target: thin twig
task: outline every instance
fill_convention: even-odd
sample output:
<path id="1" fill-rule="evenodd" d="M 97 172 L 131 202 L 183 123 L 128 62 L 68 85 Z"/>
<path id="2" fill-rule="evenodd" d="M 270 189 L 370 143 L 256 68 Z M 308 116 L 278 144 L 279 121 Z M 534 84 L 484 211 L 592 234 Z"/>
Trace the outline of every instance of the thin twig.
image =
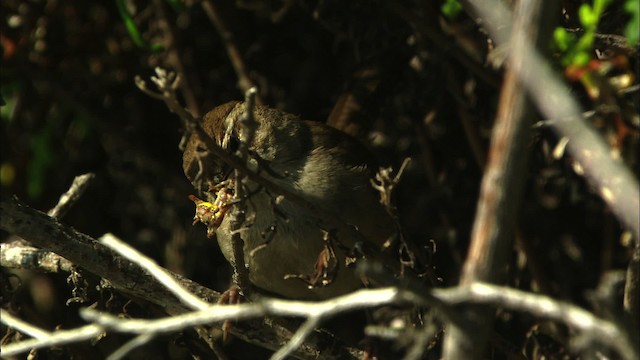
<path id="1" fill-rule="evenodd" d="M 132 351 L 141 346 L 146 344 L 155 338 L 155 334 L 151 333 L 144 333 L 146 334 L 141 334 L 135 337 L 120 347 L 115 351 L 108 356 L 106 360 L 119 360 L 123 358 Z"/>
<path id="2" fill-rule="evenodd" d="M 15 355 L 29 351 L 33 349 L 44 348 L 55 346 L 58 346 L 90 340 L 98 336 L 105 331 L 101 325 L 91 324 L 70 330 L 60 330 L 53 332 L 50 336 L 43 338 L 30 339 L 5 345 L 0 348 L 3 357 L 15 356 Z"/>
<path id="3" fill-rule="evenodd" d="M 405 158 L 394 177 L 392 167 L 384 168 L 380 168 L 376 174 L 374 179 L 370 179 L 371 186 L 379 192 L 381 203 L 392 220 L 394 225 L 396 237 L 399 242 L 398 250 L 401 267 L 400 274 L 405 275 L 405 265 L 417 272 L 424 271 L 434 286 L 438 281 L 431 267 L 423 253 L 413 242 L 408 242 L 401 224 L 392 196 L 394 190 L 399 183 L 402 176 L 407 167 L 411 163 L 411 158 Z M 387 241 L 384 246 L 387 247 L 391 246 L 391 241 Z"/>
<path id="4" fill-rule="evenodd" d="M 230 61 L 235 71 L 238 78 L 238 87 L 246 94 L 250 89 L 255 88 L 255 85 L 249 76 L 246 67 L 245 62 L 235 42 L 235 39 L 232 32 L 229 31 L 227 27 L 215 6 L 210 0 L 203 0 L 201 4 L 207 16 L 218 32 L 224 44 Z M 258 104 L 262 104 L 262 100 L 258 97 L 256 101 Z"/>
<path id="5" fill-rule="evenodd" d="M 166 270 L 156 264 L 153 260 L 137 251 L 127 244 L 112 234 L 106 234 L 99 238 L 100 243 L 110 248 L 129 260 L 139 265 L 144 269 L 167 289 L 180 299 L 180 300 L 194 309 L 203 309 L 208 307 L 209 303 L 203 301 L 199 298 L 195 296 L 182 286 L 179 281 Z"/>
<path id="6" fill-rule="evenodd" d="M 84 193 L 95 177 L 95 174 L 91 173 L 87 173 L 76 177 L 75 177 L 70 187 L 60 198 L 56 206 L 48 212 L 48 215 L 55 218 L 62 219 Z"/>
<path id="7" fill-rule="evenodd" d="M 442 330 L 434 325 L 427 325 L 413 336 L 413 345 L 409 349 L 406 354 L 403 360 L 418 360 L 422 359 L 426 349 L 428 348 L 428 344 L 433 341 Z"/>
<path id="8" fill-rule="evenodd" d="M 239 231 L 244 224 L 246 217 L 246 202 L 244 201 L 245 193 L 245 185 L 247 177 L 240 169 L 235 168 L 235 192 L 234 196 L 237 201 L 231 214 L 231 223 L 230 230 L 232 234 L 231 241 L 233 256 L 234 260 L 232 264 L 234 272 L 233 276 L 234 284 L 237 285 L 243 295 L 249 298 L 251 291 L 251 284 L 249 280 L 249 271 L 245 263 L 244 252 L 244 242 Z M 238 150 L 242 162 L 246 164 L 249 158 L 248 154 L 250 145 L 253 141 L 258 124 L 254 119 L 255 100 L 257 89 L 254 86 L 246 91 L 245 96 L 245 107 L 244 112 L 240 118 L 240 123 L 241 139 Z"/>
<path id="9" fill-rule="evenodd" d="M 155 68 L 156 76 L 152 76 L 151 79 L 158 87 L 160 89 L 161 93 L 154 92 L 148 88 L 145 81 L 138 76 L 135 77 L 134 82 L 139 89 L 149 96 L 156 99 L 164 101 L 168 108 L 188 124 L 191 123 L 197 123 L 193 115 L 181 106 L 177 99 L 175 91 L 180 86 L 181 78 L 177 73 L 169 72 L 161 68 Z"/>
<path id="10" fill-rule="evenodd" d="M 302 344 L 320 323 L 323 317 L 324 316 L 312 316 L 307 319 L 298 329 L 292 337 L 288 343 L 283 346 L 276 352 L 271 356 L 270 360 L 280 360 L 285 359 L 294 351 L 302 345 Z"/>
<path id="11" fill-rule="evenodd" d="M 4 309 L 0 309 L 0 321 L 7 326 L 12 328 L 20 332 L 33 337 L 37 339 L 44 339 L 52 335 L 51 333 L 33 325 L 25 322 L 18 318 L 13 316 L 11 313 Z"/>
<path id="12" fill-rule="evenodd" d="M 636 238 L 634 247 L 633 248 L 631 258 L 627 267 L 624 292 L 623 304 L 623 308 L 625 311 L 636 325 L 640 324 L 640 239 Z"/>
<path id="13" fill-rule="evenodd" d="M 196 97 L 189 83 L 185 67 L 180 55 L 180 51 L 177 46 L 179 42 L 176 41 L 175 31 L 170 21 L 168 20 L 164 6 L 165 6 L 164 2 L 159 0 L 155 0 L 154 5 L 154 9 L 158 15 L 157 22 L 159 26 L 163 31 L 163 34 L 166 41 L 167 53 L 166 59 L 170 67 L 176 69 L 177 73 L 182 75 L 182 80 L 180 88 L 185 100 L 187 107 L 194 116 L 199 116 L 200 112 Z"/>
<path id="14" fill-rule="evenodd" d="M 71 272 L 73 264 L 66 259 L 52 252 L 31 246 L 24 240 L 14 236 L 9 238 L 7 242 L 0 244 L 0 263 L 6 268 L 37 270 L 52 273 Z M 48 211 L 48 215 L 54 218 L 62 219 L 77 202 L 88 188 L 95 176 L 92 172 L 75 177 L 69 189 L 62 195 L 55 207 Z"/>

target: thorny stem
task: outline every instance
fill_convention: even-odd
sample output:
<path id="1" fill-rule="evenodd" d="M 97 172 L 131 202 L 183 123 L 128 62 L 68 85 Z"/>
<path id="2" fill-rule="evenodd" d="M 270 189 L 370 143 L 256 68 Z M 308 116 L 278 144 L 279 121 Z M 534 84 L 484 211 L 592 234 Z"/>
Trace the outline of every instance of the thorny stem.
<path id="1" fill-rule="evenodd" d="M 421 255 L 422 253 L 413 244 L 407 241 L 398 216 L 396 207 L 393 203 L 392 198 L 393 191 L 399 183 L 404 172 L 411 161 L 411 158 L 406 158 L 401 165 L 394 177 L 392 167 L 384 168 L 380 168 L 376 174 L 375 179 L 371 179 L 371 186 L 380 193 L 380 201 L 391 218 L 394 224 L 397 239 L 400 243 L 398 251 L 401 265 L 401 275 L 405 274 L 404 270 L 406 266 L 418 272 L 422 271 L 423 266 L 426 274 L 433 285 L 437 284 L 438 280 L 428 262 L 423 255 L 416 259 L 416 254 Z M 390 239 L 385 245 L 386 248 L 392 246 Z"/>
<path id="2" fill-rule="evenodd" d="M 240 293 L 246 297 L 250 296 L 251 290 L 251 285 L 249 279 L 249 274 L 244 259 L 244 242 L 239 231 L 246 220 L 246 204 L 243 200 L 245 195 L 245 185 L 247 177 L 240 168 L 235 168 L 235 194 L 234 196 L 237 201 L 232 212 L 231 228 L 232 236 L 231 240 L 234 260 L 233 265 L 234 272 L 233 277 L 234 284 L 238 286 Z M 239 145 L 238 152 L 242 160 L 246 165 L 248 158 L 248 149 L 253 140 L 258 125 L 254 118 L 255 100 L 257 89 L 254 86 L 245 92 L 245 102 L 246 106 L 244 114 L 240 117 L 241 130 L 244 134 L 240 137 L 242 140 Z"/>
<path id="3" fill-rule="evenodd" d="M 397 214 L 397 210 L 392 201 L 392 195 L 393 191 L 399 182 L 402 175 L 406 167 L 410 162 L 411 158 L 406 158 L 395 176 L 394 177 L 392 167 L 382 168 L 376 173 L 375 178 L 370 180 L 372 187 L 380 193 L 380 203 L 384 206 L 386 211 L 392 219 L 396 232 L 396 236 L 400 242 L 400 258 L 402 266 L 401 270 L 404 274 L 404 267 L 407 266 L 413 269 L 416 265 L 416 260 L 414 252 L 410 250 L 406 242 Z M 385 244 L 385 248 L 391 246 L 390 240 Z"/>

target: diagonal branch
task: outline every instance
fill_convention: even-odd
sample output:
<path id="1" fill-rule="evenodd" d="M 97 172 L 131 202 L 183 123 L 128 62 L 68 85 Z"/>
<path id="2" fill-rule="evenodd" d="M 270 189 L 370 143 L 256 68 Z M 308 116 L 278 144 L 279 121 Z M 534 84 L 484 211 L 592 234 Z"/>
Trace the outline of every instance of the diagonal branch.
<path id="1" fill-rule="evenodd" d="M 245 61 L 235 41 L 233 33 L 229 30 L 224 21 L 223 18 L 212 1 L 208 0 L 203 0 L 201 5 L 207 16 L 218 32 L 225 46 L 228 57 L 235 71 L 238 78 L 238 85 L 244 94 L 256 86 L 255 85 L 248 73 Z M 258 96 L 256 100 L 258 104 L 262 104 L 262 101 Z"/>
<path id="2" fill-rule="evenodd" d="M 518 51 L 522 44 L 513 40 L 509 44 L 512 50 L 501 91 L 498 113 L 493 127 L 487 163 L 482 182 L 471 238 L 471 242 L 460 280 L 461 285 L 480 281 L 500 283 L 504 277 L 503 271 L 508 263 L 508 255 L 513 246 L 517 216 L 523 188 L 526 177 L 527 145 L 531 130 L 531 111 L 526 100 L 526 94 L 517 75 L 523 64 L 522 54 Z M 484 357 L 484 349 L 490 333 L 493 319 L 491 308 L 471 307 L 464 310 L 464 323 L 450 323 L 444 342 L 444 357 L 450 359 L 476 359 Z M 539 0 L 518 0 L 513 31 L 531 36 L 524 41 L 535 41 L 538 36 L 538 19 L 542 6 Z"/>
<path id="3" fill-rule="evenodd" d="M 77 265 L 109 281 L 113 287 L 125 294 L 154 304 L 160 307 L 169 315 L 178 315 L 189 311 L 190 307 L 184 304 L 140 266 L 128 260 L 100 243 L 95 239 L 57 221 L 44 213 L 29 207 L 14 197 L 0 199 L 0 228 L 23 238 L 36 246 L 55 252 Z M 261 319 L 263 321 L 237 324 L 231 331 L 233 335 L 244 341 L 275 351 L 292 337 L 291 330 L 270 319 Z M 305 344 L 291 355 L 301 359 L 315 359 L 321 351 L 315 344 L 331 344 L 337 341 L 328 334 L 315 332 Z M 171 274 L 188 291 L 206 302 L 215 303 L 220 294 L 176 274 Z M 344 347 L 330 349 L 337 356 L 348 359 L 356 358 L 358 351 Z"/>
<path id="4" fill-rule="evenodd" d="M 519 44 L 517 53 L 512 47 L 509 55 L 519 55 L 523 64 L 515 73 L 527 90 L 531 99 L 546 118 L 555 120 L 550 125 L 559 136 L 568 138 L 567 150 L 583 170 L 583 175 L 589 183 L 611 210 L 622 225 L 631 232 L 636 241 L 631 261 L 629 263 L 624 303 L 625 309 L 637 322 L 640 315 L 640 236 L 640 186 L 637 179 L 629 168 L 619 159 L 614 159 L 610 154 L 610 150 L 603 140 L 589 124 L 582 120 L 582 111 L 577 101 L 553 71 L 551 67 L 526 39 L 524 34 L 516 31 L 513 35 L 512 43 Z M 505 44 L 511 35 L 510 11 L 500 2 L 485 0 L 461 0 L 468 12 L 480 15 L 477 21 L 487 28 L 498 45 Z"/>

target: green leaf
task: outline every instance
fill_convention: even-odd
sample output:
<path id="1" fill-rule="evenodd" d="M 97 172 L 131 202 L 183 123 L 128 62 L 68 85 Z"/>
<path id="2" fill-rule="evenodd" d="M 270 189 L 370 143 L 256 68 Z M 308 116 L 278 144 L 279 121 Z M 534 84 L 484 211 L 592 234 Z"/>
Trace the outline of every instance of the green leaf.
<path id="1" fill-rule="evenodd" d="M 578 13 L 580 22 L 587 31 L 587 28 L 593 28 L 597 23 L 597 15 L 593 11 L 589 4 L 582 4 L 579 9 Z"/>
<path id="2" fill-rule="evenodd" d="M 153 44 L 151 45 L 150 46 L 150 50 L 155 53 L 159 53 L 165 51 L 165 47 L 163 45 L 159 44 Z"/>
<path id="3" fill-rule="evenodd" d="M 591 58 L 591 56 L 585 51 L 581 51 L 577 53 L 573 56 L 571 63 L 572 64 L 578 66 L 583 66 L 588 64 Z"/>
<path id="4" fill-rule="evenodd" d="M 598 22 L 600 17 L 604 11 L 606 7 L 610 4 L 612 0 L 595 0 L 593 10 L 594 8 L 594 14 L 596 17 Z"/>
<path id="5" fill-rule="evenodd" d="M 459 14 L 463 9 L 458 0 L 447 0 L 442 4 L 441 8 L 441 12 L 450 20 L 454 20 Z"/>
<path id="6" fill-rule="evenodd" d="M 627 0 L 624 6 L 625 11 L 630 14 L 630 19 L 625 28 L 625 36 L 630 46 L 636 46 L 639 41 L 640 33 L 640 2 L 637 0 Z"/>
<path id="7" fill-rule="evenodd" d="M 126 8 L 124 0 L 116 0 L 116 4 L 120 15 L 130 36 L 134 42 L 138 47 L 145 47 L 144 41 L 133 18 Z"/>
<path id="8" fill-rule="evenodd" d="M 557 48 L 562 51 L 566 51 L 575 44 L 575 37 L 573 34 L 569 33 L 562 27 L 557 27 L 554 32 L 553 35 L 554 42 Z"/>

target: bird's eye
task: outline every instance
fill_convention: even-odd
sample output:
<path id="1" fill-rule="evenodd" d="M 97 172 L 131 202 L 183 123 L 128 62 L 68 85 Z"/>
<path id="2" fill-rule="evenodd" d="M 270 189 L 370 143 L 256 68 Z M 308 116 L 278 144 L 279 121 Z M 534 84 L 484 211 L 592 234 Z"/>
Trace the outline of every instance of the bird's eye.
<path id="1" fill-rule="evenodd" d="M 227 148 L 230 152 L 234 153 L 238 150 L 239 146 L 239 141 L 237 137 L 233 136 L 231 136 L 228 141 Z"/>

